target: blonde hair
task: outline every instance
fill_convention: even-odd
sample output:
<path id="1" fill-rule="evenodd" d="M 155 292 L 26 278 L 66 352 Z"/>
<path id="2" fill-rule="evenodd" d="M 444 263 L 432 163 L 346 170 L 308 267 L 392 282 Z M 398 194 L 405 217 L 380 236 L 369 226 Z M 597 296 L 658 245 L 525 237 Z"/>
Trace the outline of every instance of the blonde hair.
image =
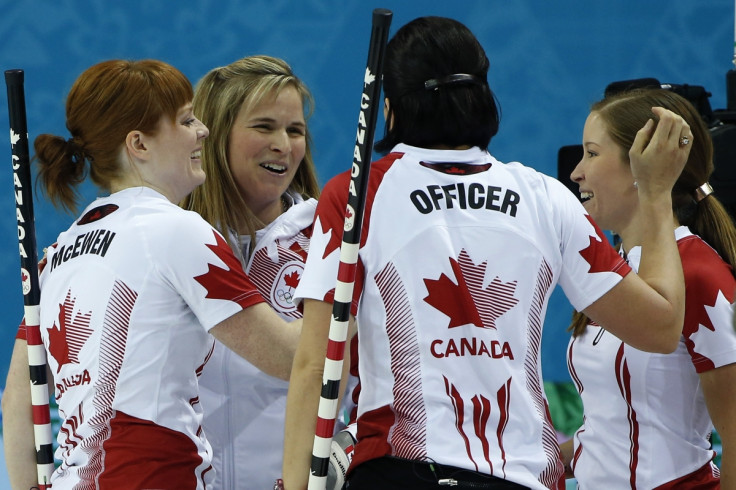
<path id="1" fill-rule="evenodd" d="M 250 110 L 268 97 L 277 95 L 286 87 L 294 87 L 302 98 L 306 117 L 312 114 L 313 102 L 312 96 L 304 83 L 294 75 L 289 65 L 281 59 L 260 55 L 243 58 L 228 65 L 211 70 L 196 84 L 193 102 L 193 112 L 210 130 L 209 137 L 204 140 L 202 154 L 203 167 L 207 175 L 205 183 L 194 190 L 182 203 L 182 207 L 197 212 L 226 237 L 230 246 L 239 255 L 243 254 L 232 240 L 232 230 L 237 230 L 237 223 L 245 223 L 253 243 L 255 243 L 255 232 L 264 226 L 246 204 L 233 177 L 227 158 L 228 142 L 231 130 L 240 110 Z M 307 198 L 319 196 L 319 186 L 311 150 L 311 138 L 307 128 L 305 155 L 288 189 Z"/>

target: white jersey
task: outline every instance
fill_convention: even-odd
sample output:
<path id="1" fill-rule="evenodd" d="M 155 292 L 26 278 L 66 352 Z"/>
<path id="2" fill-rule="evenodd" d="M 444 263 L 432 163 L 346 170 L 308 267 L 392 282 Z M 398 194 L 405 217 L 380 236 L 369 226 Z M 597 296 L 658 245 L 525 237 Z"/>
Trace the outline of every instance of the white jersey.
<path id="1" fill-rule="evenodd" d="M 244 308 L 263 301 L 221 235 L 195 213 L 182 210 L 151 188 L 130 188 L 93 202 L 48 252 L 48 261 L 40 276 L 41 294 L 40 325 L 62 420 L 56 456 L 62 462 L 51 478 L 54 489 L 121 488 L 166 488 L 203 489 L 212 481 L 211 449 L 201 428 L 202 415 L 197 377 L 213 345 L 208 330 Z"/>
<path id="2" fill-rule="evenodd" d="M 686 311 L 682 337 L 676 351 L 670 354 L 647 353 L 630 347 L 597 325 L 588 325 L 584 334 L 572 339 L 568 349 L 568 367 L 584 403 L 584 424 L 575 434 L 574 473 L 581 489 L 618 488 L 651 489 L 690 474 L 708 464 L 715 455 L 710 446 L 709 437 L 713 428 L 697 374 L 736 362 L 736 336 L 732 324 L 734 293 L 736 284 L 730 268 L 712 248 L 685 227 L 680 227 L 675 231 L 686 282 Z M 634 247 L 628 255 L 629 264 L 636 270 L 640 262 L 641 247 Z"/>
<path id="3" fill-rule="evenodd" d="M 205 432 L 213 448 L 213 465 L 217 471 L 212 489 L 229 489 L 258 490 L 270 488 L 281 474 L 286 396 L 289 382 L 267 375 L 217 341 L 214 351 L 207 363 L 200 378 L 201 400 L 205 413 L 204 424 Z M 303 200 L 300 195 L 293 194 L 294 204 L 283 214 L 256 234 L 256 247 L 250 255 L 250 235 L 240 236 L 244 257 L 248 257 L 246 271 L 262 295 L 277 313 L 287 321 L 302 317 L 302 312 L 293 301 L 293 293 L 302 275 L 308 249 L 316 203 L 315 199 Z"/>
<path id="4" fill-rule="evenodd" d="M 503 164 L 478 148 L 461 151 L 426 150 L 398 144 L 391 154 L 371 164 L 358 264 L 353 313 L 357 313 L 360 385 L 357 443 L 352 466 L 387 455 L 414 460 L 427 460 L 486 473 L 537 489 L 564 487 L 563 468 L 543 388 L 540 359 L 541 337 L 547 303 L 556 284 L 560 283 L 573 305 L 582 310 L 619 282 L 630 270 L 586 214 L 580 202 L 558 181 L 517 163 Z M 297 290 L 297 297 L 332 301 L 336 282 L 349 179 L 347 172 L 328 182 L 319 201 L 305 274 Z"/>

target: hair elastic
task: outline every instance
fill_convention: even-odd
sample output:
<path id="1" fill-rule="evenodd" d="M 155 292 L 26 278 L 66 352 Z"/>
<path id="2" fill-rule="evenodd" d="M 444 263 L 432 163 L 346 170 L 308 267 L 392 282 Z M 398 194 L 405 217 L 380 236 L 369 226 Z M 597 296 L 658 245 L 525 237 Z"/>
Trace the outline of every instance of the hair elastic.
<path id="1" fill-rule="evenodd" d="M 424 86 L 425 90 L 437 90 L 441 85 L 445 85 L 461 83 L 466 83 L 483 84 L 480 78 L 471 74 L 457 73 L 459 74 L 453 74 L 440 78 L 434 79 L 430 79 L 424 82 Z"/>
<path id="2" fill-rule="evenodd" d="M 713 193 L 713 189 L 711 185 L 707 182 L 700 186 L 695 189 L 695 198 L 696 202 L 699 202 L 709 195 Z"/>
<path id="3" fill-rule="evenodd" d="M 71 152 L 71 159 L 74 164 L 84 164 L 86 158 L 88 158 L 85 151 L 83 147 L 78 143 L 76 138 L 71 138 L 64 141 Z"/>
<path id="4" fill-rule="evenodd" d="M 76 152 L 80 150 L 81 150 L 81 145 L 78 144 L 76 138 L 72 137 L 73 138 L 66 139 L 65 142 L 68 147 L 72 149 L 72 151 Z"/>

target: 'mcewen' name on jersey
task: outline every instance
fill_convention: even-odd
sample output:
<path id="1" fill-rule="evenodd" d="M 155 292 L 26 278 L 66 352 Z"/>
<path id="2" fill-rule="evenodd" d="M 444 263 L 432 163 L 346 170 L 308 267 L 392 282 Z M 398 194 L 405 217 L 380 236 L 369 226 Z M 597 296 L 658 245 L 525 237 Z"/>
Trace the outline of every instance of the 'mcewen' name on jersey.
<path id="1" fill-rule="evenodd" d="M 51 272 L 59 265 L 73 258 L 86 254 L 92 254 L 104 256 L 115 236 L 115 232 L 102 229 L 98 229 L 82 234 L 78 235 L 72 244 L 61 246 L 51 261 Z"/>
<path id="2" fill-rule="evenodd" d="M 475 182 L 468 185 L 464 183 L 458 183 L 443 185 L 430 185 L 423 189 L 414 190 L 410 194 L 411 201 L 418 211 L 423 214 L 428 214 L 433 211 L 443 209 L 451 209 L 456 206 L 461 209 L 484 209 L 501 212 L 515 218 L 521 195 L 514 191 L 495 186 L 486 186 Z"/>

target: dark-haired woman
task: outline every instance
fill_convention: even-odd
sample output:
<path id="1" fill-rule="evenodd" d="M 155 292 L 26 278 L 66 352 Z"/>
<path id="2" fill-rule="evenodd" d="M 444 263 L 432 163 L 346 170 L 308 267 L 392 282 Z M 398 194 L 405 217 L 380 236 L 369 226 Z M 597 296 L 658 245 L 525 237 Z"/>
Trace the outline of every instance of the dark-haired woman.
<path id="1" fill-rule="evenodd" d="M 557 488 L 563 484 L 563 467 L 544 396 L 539 353 L 546 306 L 555 285 L 560 283 L 571 302 L 603 325 L 644 349 L 667 352 L 675 348 L 682 319 L 683 279 L 673 235 L 659 221 L 671 210 L 670 188 L 690 149 L 677 143 L 681 136 L 692 136 L 681 118 L 660 110 L 664 121 L 654 134 L 645 126 L 633 152 L 641 199 L 646 202 L 648 229 L 644 242 L 648 273 L 637 276 L 611 247 L 577 200 L 561 183 L 518 163 L 502 164 L 486 151 L 498 128 L 498 111 L 487 81 L 489 61 L 474 35 L 463 24 L 447 18 L 423 17 L 401 27 L 388 44 L 384 71 L 386 135 L 376 148 L 390 152 L 371 166 L 353 306 L 359 339 L 358 359 L 361 388 L 358 403 L 357 442 L 348 478 L 348 489 L 421 489 L 471 485 L 475 488 Z M 304 326 L 291 377 L 287 408 L 284 467 L 286 490 L 306 487 L 335 285 L 349 176 L 345 173 L 327 183 L 317 209 L 313 236 L 304 275 L 295 295 L 304 300 Z"/>

